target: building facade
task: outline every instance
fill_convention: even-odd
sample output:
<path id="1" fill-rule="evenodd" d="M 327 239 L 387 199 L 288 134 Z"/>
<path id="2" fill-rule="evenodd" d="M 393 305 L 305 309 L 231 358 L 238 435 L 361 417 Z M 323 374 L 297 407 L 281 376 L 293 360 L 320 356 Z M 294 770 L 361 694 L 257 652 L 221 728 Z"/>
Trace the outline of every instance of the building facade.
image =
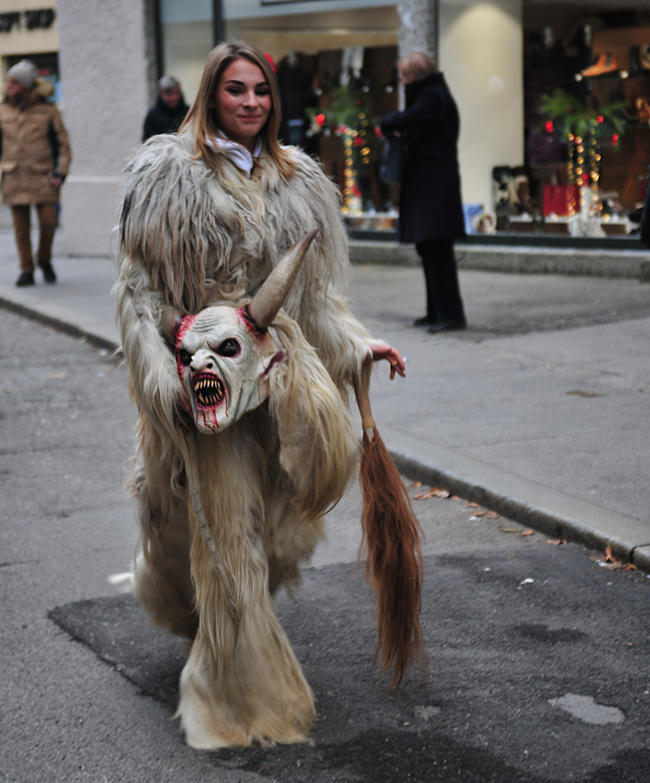
<path id="1" fill-rule="evenodd" d="M 460 108 L 461 122 L 459 153 L 467 229 L 479 237 L 526 237 L 633 241 L 650 161 L 650 17 L 645 0 L 619 3 L 575 0 L 397 0 L 111 0 L 58 0 L 56 11 L 63 106 L 73 145 L 73 167 L 63 192 L 66 251 L 75 254 L 105 254 L 118 216 L 122 166 L 140 141 L 143 117 L 154 96 L 157 75 L 171 73 L 180 79 L 187 101 L 193 100 L 205 58 L 217 39 L 244 38 L 271 55 L 276 65 L 283 101 L 283 138 L 316 154 L 344 192 L 344 213 L 351 230 L 392 237 L 399 187 L 381 184 L 377 172 L 381 143 L 376 130 L 378 118 L 401 104 L 395 64 L 399 56 L 418 49 L 431 54 L 443 71 Z"/>

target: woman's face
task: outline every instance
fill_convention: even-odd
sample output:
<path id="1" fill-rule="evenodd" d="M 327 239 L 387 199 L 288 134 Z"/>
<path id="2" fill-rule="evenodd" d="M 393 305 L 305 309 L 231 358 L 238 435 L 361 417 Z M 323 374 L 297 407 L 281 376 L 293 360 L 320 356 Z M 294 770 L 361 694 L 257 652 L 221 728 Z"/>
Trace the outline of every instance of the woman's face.
<path id="1" fill-rule="evenodd" d="M 254 148 L 256 138 L 264 126 L 270 114 L 272 103 L 270 87 L 261 69 L 247 59 L 240 58 L 230 63 L 225 69 L 217 86 L 216 103 L 216 120 L 218 128 L 231 139 L 240 143 L 252 152 Z"/>

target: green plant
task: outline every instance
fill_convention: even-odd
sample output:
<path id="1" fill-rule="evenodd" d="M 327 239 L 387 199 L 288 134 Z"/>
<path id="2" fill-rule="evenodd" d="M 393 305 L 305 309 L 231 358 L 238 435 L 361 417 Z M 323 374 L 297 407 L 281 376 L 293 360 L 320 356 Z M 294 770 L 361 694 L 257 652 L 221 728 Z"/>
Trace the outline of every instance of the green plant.
<path id="1" fill-rule="evenodd" d="M 540 113 L 554 122 L 556 128 L 565 138 L 572 134 L 583 137 L 593 132 L 598 126 L 607 125 L 620 136 L 625 133 L 627 121 L 627 104 L 623 101 L 617 101 L 598 107 L 591 108 L 584 104 L 575 96 L 557 87 L 550 96 L 543 96 L 540 105 Z"/>

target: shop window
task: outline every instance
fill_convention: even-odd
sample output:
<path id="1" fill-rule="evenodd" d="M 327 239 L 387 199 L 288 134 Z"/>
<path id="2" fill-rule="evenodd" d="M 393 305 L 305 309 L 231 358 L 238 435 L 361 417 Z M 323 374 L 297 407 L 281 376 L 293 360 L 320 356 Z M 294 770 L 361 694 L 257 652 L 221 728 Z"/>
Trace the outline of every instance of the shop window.
<path id="1" fill-rule="evenodd" d="M 496 167 L 493 172 L 496 232 L 504 232 L 598 238 L 613 237 L 633 237 L 638 231 L 642 203 L 648 183 L 650 159 L 650 13 L 641 10 L 612 13 L 583 6 L 544 7 L 543 12 L 533 4 L 526 4 L 524 50 L 524 78 L 526 160 L 520 168 Z"/>
<path id="2" fill-rule="evenodd" d="M 282 137 L 285 142 L 298 145 L 319 159 L 326 171 L 338 184 L 342 193 L 344 219 L 350 228 L 392 232 L 395 226 L 397 190 L 381 182 L 377 174 L 382 144 L 378 126 L 379 118 L 397 107 L 396 75 L 395 66 L 397 51 L 395 46 L 366 47 L 354 46 L 342 49 L 323 51 L 311 55 L 292 50 L 277 64 L 283 112 Z"/>

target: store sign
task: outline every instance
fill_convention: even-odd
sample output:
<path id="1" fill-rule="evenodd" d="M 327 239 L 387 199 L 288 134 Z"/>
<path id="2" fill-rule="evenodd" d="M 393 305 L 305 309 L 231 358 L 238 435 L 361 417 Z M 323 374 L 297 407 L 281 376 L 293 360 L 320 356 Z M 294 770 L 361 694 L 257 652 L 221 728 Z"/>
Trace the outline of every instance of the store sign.
<path id="1" fill-rule="evenodd" d="M 47 29 L 51 27 L 54 21 L 55 15 L 54 9 L 50 8 L 38 9 L 0 13 L 0 33 L 8 33 L 12 31 L 14 27 L 28 30 Z"/>
<path id="2" fill-rule="evenodd" d="M 296 3 L 300 3 L 317 2 L 323 0 L 260 0 L 262 6 L 279 5 L 289 4 Z"/>

